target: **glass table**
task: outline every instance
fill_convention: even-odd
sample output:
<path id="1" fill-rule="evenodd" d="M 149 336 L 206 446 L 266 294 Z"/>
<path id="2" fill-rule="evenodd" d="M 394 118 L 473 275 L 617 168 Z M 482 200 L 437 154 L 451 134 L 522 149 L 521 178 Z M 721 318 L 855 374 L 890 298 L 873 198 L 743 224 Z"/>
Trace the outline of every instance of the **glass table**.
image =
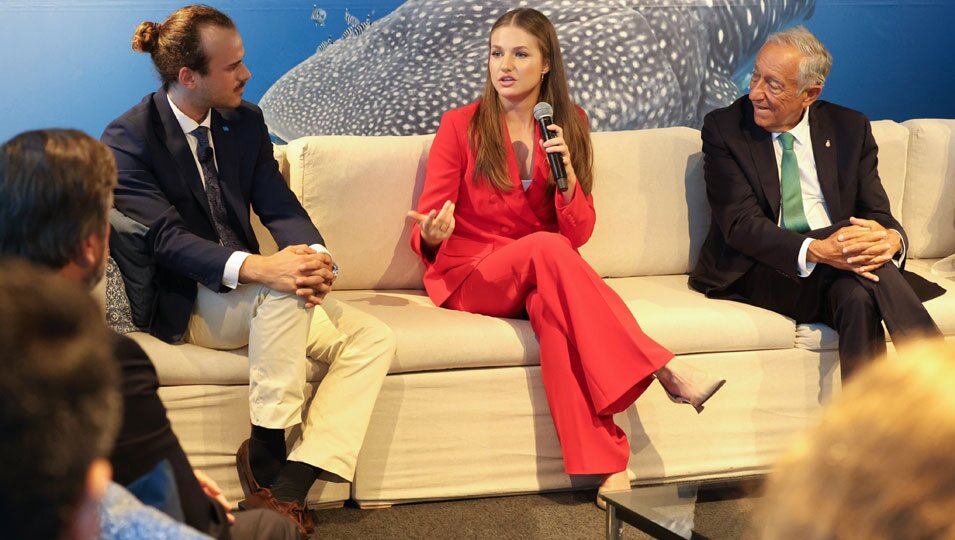
<path id="1" fill-rule="evenodd" d="M 739 538 L 748 530 L 753 510 L 759 498 L 759 489 L 764 475 L 739 478 L 678 483 L 674 484 L 636 487 L 629 491 L 609 493 L 601 496 L 607 503 L 606 522 L 606 538 L 616 540 L 622 537 L 624 522 L 655 538 L 666 540 Z"/>

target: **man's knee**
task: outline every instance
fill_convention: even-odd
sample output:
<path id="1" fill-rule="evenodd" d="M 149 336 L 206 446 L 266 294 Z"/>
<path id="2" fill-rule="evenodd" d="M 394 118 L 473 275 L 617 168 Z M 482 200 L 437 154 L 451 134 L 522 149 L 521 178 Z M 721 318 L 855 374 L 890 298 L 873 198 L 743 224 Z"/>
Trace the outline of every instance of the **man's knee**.
<path id="1" fill-rule="evenodd" d="M 878 309 L 877 304 L 870 291 L 855 278 L 841 280 L 832 286 L 830 292 L 837 316 L 841 315 L 874 317 L 878 318 Z"/>
<path id="2" fill-rule="evenodd" d="M 394 331 L 382 321 L 375 319 L 369 319 L 352 337 L 352 344 L 359 347 L 368 352 L 369 361 L 376 361 L 390 364 L 391 360 L 396 352 L 396 339 Z"/>

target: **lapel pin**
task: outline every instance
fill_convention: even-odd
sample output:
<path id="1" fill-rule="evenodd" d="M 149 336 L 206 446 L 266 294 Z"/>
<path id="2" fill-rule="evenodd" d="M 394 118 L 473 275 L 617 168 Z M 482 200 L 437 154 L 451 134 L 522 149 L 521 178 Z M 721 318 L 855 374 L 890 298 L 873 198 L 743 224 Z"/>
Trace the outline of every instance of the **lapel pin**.
<path id="1" fill-rule="evenodd" d="M 831 147 L 831 144 L 829 139 L 827 139 L 825 143 L 825 145 L 827 148 Z"/>
<path id="2" fill-rule="evenodd" d="M 223 132 L 229 132 L 229 127 L 227 125 L 223 125 L 222 128 Z M 827 147 L 828 145 L 828 140 L 827 142 Z"/>

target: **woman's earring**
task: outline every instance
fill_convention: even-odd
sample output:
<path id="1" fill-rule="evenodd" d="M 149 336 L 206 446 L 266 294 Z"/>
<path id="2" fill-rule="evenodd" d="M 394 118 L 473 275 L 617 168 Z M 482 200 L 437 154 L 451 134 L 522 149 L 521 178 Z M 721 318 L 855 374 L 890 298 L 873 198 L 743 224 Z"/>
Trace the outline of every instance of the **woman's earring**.
<path id="1" fill-rule="evenodd" d="M 546 72 L 542 72 L 541 77 L 541 82 L 543 82 Z"/>

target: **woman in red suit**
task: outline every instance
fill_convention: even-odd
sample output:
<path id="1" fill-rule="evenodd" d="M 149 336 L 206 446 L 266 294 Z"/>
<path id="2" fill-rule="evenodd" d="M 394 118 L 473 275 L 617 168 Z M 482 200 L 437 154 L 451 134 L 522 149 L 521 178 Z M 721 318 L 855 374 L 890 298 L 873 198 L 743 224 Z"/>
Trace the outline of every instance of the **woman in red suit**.
<path id="1" fill-rule="evenodd" d="M 431 147 L 424 189 L 416 211 L 408 212 L 415 222 L 411 245 L 426 263 L 424 286 L 435 305 L 493 316 L 516 317 L 526 312 L 540 341 L 542 377 L 568 474 L 605 474 L 601 492 L 628 489 L 627 467 L 630 451 L 624 432 L 614 424 L 612 415 L 626 409 L 657 377 L 674 400 L 691 404 L 698 409 L 724 383 L 687 366 L 674 367 L 673 354 L 643 334 L 627 306 L 580 256 L 576 249 L 589 239 L 594 226 L 592 155 L 586 115 L 570 101 L 557 35 L 550 21 L 536 9 L 520 8 L 506 13 L 492 27 L 489 43 L 488 76 L 482 100 L 445 113 Z M 556 137 L 544 143 L 532 113 L 539 100 L 553 104 Z M 566 170 L 568 190 L 556 191 L 546 153 L 560 153 Z"/>

